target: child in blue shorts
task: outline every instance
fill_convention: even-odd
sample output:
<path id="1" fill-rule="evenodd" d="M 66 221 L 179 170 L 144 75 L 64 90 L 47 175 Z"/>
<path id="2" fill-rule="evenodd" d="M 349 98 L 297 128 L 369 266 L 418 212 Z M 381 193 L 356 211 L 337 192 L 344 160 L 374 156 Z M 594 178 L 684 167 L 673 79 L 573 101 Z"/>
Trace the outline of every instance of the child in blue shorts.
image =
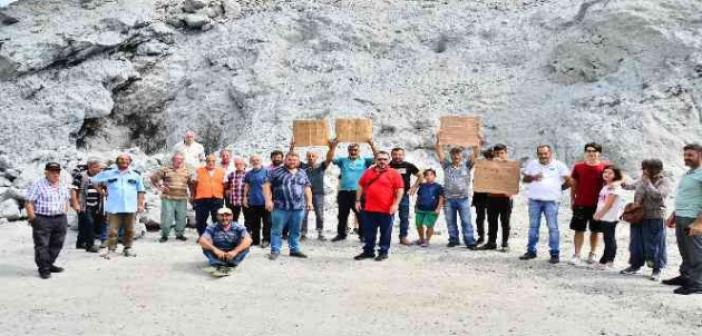
<path id="1" fill-rule="evenodd" d="M 432 169 L 428 169 L 423 172 L 424 181 L 420 186 L 417 192 L 417 197 L 415 205 L 415 219 L 419 240 L 420 247 L 428 247 L 430 239 L 433 234 L 435 223 L 437 220 L 444 202 L 444 191 L 442 185 L 435 182 L 436 176 L 436 172 Z"/>

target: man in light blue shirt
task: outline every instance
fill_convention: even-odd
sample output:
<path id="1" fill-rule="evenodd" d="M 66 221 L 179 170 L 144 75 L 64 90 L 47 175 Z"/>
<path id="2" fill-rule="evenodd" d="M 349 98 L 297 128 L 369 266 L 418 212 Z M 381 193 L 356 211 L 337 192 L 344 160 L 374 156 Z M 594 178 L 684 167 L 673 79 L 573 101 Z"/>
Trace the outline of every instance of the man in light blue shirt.
<path id="1" fill-rule="evenodd" d="M 358 143 L 353 143 L 348 146 L 348 157 L 341 157 L 333 159 L 332 163 L 340 167 L 340 179 L 337 197 L 338 209 L 338 217 L 337 236 L 332 239 L 332 243 L 346 239 L 348 227 L 348 216 L 352 210 L 355 214 L 357 219 L 359 219 L 359 240 L 363 238 L 362 229 L 363 225 L 360 222 L 359 214 L 355 208 L 356 192 L 358 188 L 358 183 L 365 170 L 373 164 L 373 157 L 366 157 L 362 158 L 360 155 L 360 147 Z M 330 149 L 328 153 L 328 157 L 333 157 L 338 143 L 338 139 L 333 139 L 330 143 Z M 375 157 L 377 151 L 371 138 L 368 143 Z"/>
<path id="2" fill-rule="evenodd" d="M 682 258 L 682 262 L 679 269 L 680 275 L 674 278 L 662 281 L 662 283 L 668 285 L 679 286 L 673 293 L 684 295 L 695 294 L 702 294 L 702 166 L 702 146 L 695 144 L 689 144 L 683 148 L 685 165 L 690 168 L 680 179 L 675 199 L 675 212 L 668 218 L 667 225 L 675 228 L 678 248 Z"/>
<path id="3" fill-rule="evenodd" d="M 131 158 L 128 154 L 122 154 L 116 158 L 117 168 L 104 171 L 93 177 L 96 182 L 104 184 L 107 191 L 107 196 L 105 204 L 105 210 L 108 214 L 109 231 L 108 240 L 108 250 L 101 255 L 108 260 L 116 249 L 118 233 L 120 229 L 124 228 L 124 235 L 123 240 L 124 248 L 122 253 L 126 256 L 136 256 L 132 250 L 132 243 L 134 235 L 134 229 L 135 213 L 144 211 L 144 196 L 145 190 L 142 178 L 140 174 L 130 168 Z"/>

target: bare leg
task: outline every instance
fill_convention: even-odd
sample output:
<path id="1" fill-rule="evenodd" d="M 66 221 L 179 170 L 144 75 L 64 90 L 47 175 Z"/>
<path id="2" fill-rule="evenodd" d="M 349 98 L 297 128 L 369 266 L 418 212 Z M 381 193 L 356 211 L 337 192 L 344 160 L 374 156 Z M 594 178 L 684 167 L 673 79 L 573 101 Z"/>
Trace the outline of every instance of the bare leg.
<path id="1" fill-rule="evenodd" d="M 593 255 L 594 255 L 599 243 L 600 234 L 597 232 L 591 232 L 590 235 L 590 254 Z"/>
<path id="2" fill-rule="evenodd" d="M 420 243 L 424 242 L 424 226 L 417 226 L 417 231 Z"/>
<path id="3" fill-rule="evenodd" d="M 576 231 L 574 235 L 574 255 L 579 258 L 580 258 L 581 254 L 581 251 L 584 240 L 584 232 L 582 232 Z"/>
<path id="4" fill-rule="evenodd" d="M 434 229 L 432 228 L 427 228 L 426 233 L 426 242 L 428 243 L 430 240 L 434 232 Z"/>

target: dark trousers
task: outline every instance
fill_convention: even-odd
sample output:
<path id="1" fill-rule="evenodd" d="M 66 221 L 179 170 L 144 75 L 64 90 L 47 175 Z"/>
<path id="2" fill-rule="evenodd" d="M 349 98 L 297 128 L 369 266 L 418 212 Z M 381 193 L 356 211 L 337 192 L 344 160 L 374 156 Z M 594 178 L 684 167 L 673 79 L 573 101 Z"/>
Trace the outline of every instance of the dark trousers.
<path id="1" fill-rule="evenodd" d="M 498 221 L 500 222 L 502 231 L 502 247 L 508 246 L 508 242 L 510 233 L 510 221 L 512 209 L 512 200 L 507 197 L 489 197 L 487 200 L 487 205 L 488 233 L 488 244 L 496 245 L 498 226 Z"/>
<path id="2" fill-rule="evenodd" d="M 473 197 L 472 204 L 476 210 L 476 225 L 477 233 L 479 238 L 485 238 L 485 224 L 487 212 L 487 193 L 480 193 L 476 192 Z"/>
<path id="3" fill-rule="evenodd" d="M 688 228 L 695 220 L 695 218 L 679 217 L 675 216 L 676 230 L 676 238 L 678 247 L 682 260 L 679 271 L 682 277 L 686 279 L 687 283 L 687 287 L 702 289 L 702 236 L 689 236 L 687 233 Z"/>
<path id="4" fill-rule="evenodd" d="M 639 223 L 630 225 L 630 241 L 629 248 L 630 256 L 629 263 L 631 267 L 638 269 L 644 266 L 647 261 L 652 261 L 654 266 L 654 270 L 661 270 L 666 266 L 667 262 L 666 241 L 664 220 L 661 218 L 648 218 L 643 220 Z"/>
<path id="5" fill-rule="evenodd" d="M 600 221 L 599 224 L 603 232 L 604 248 L 603 256 L 599 259 L 601 264 L 605 264 L 614 261 L 616 254 L 617 245 L 616 240 L 616 228 L 617 222 L 608 222 Z"/>
<path id="6" fill-rule="evenodd" d="M 364 235 L 364 245 L 363 250 L 365 254 L 374 254 L 377 234 L 380 230 L 380 238 L 378 244 L 379 248 L 377 252 L 381 255 L 387 255 L 391 244 L 391 238 L 393 223 L 393 215 L 375 212 L 370 212 L 362 211 L 361 214 Z"/>
<path id="7" fill-rule="evenodd" d="M 99 209 L 87 208 L 86 210 L 79 213 L 78 216 L 78 228 L 79 230 L 76 243 L 76 248 L 91 248 L 94 244 L 96 233 L 100 233 L 105 229 L 100 226 L 104 226 L 104 219 Z"/>
<path id="8" fill-rule="evenodd" d="M 360 238 L 364 237 L 363 232 L 363 219 L 359 214 L 355 207 L 356 195 L 356 191 L 352 191 L 340 190 L 337 195 L 338 213 L 338 219 L 337 234 L 339 237 L 346 238 L 348 227 L 348 218 L 351 211 L 355 213 L 359 223 L 359 236 Z"/>
<path id="9" fill-rule="evenodd" d="M 250 206 L 244 210 L 245 223 L 247 230 L 251 236 L 253 245 L 259 245 L 262 241 L 269 242 L 271 238 L 271 223 L 270 212 L 266 211 L 265 206 Z M 263 235 L 261 235 L 261 231 L 263 231 Z"/>
<path id="10" fill-rule="evenodd" d="M 225 206 L 231 210 L 232 210 L 233 214 L 233 221 L 238 222 L 239 216 L 241 215 L 242 211 L 242 206 L 240 206 L 232 205 L 229 199 L 227 198 L 225 198 Z"/>
<path id="11" fill-rule="evenodd" d="M 199 235 L 203 234 L 207 226 L 208 217 L 211 217 L 213 223 L 216 222 L 217 211 L 223 207 L 223 199 L 217 198 L 207 198 L 203 199 L 199 199 L 195 200 L 194 205 L 195 212 L 196 218 L 196 228 Z"/>
<path id="12" fill-rule="evenodd" d="M 35 254 L 35 262 L 38 267 L 40 273 L 48 273 L 50 266 L 54 264 L 63 246 L 66 233 L 67 223 L 67 219 L 65 215 L 53 216 L 45 216 L 37 215 L 32 224 L 32 232 Z"/>
<path id="13" fill-rule="evenodd" d="M 410 205 L 409 194 L 405 193 L 399 205 L 398 210 L 398 214 L 400 222 L 399 229 L 399 238 L 402 239 L 408 237 L 409 223 L 409 217 Z"/>
<path id="14" fill-rule="evenodd" d="M 321 233 L 323 231 L 324 213 L 324 202 L 325 194 L 313 194 L 312 200 L 314 209 L 316 225 L 315 227 L 317 231 Z M 305 216 L 302 223 L 301 232 L 302 236 L 306 236 L 308 229 L 308 220 L 310 211 L 306 211 Z"/>

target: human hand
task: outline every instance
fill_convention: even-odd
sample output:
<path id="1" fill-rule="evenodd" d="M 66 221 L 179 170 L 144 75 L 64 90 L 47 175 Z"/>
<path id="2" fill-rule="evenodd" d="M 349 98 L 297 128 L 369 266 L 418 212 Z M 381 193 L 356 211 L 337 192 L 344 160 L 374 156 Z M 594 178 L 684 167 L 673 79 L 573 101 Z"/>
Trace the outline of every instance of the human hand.
<path id="1" fill-rule="evenodd" d="M 265 203 L 265 207 L 267 211 L 272 212 L 274 208 L 274 205 L 272 201 L 266 201 Z"/>
<path id="2" fill-rule="evenodd" d="M 398 211 L 399 205 L 393 204 L 390 208 L 389 212 L 390 212 L 391 215 L 393 215 Z"/>
<path id="3" fill-rule="evenodd" d="M 675 221 L 674 216 L 670 216 L 666 221 L 666 226 L 669 228 L 675 228 L 676 226 L 676 225 Z"/>
<path id="4" fill-rule="evenodd" d="M 409 191 L 409 195 L 412 196 L 416 195 L 417 191 L 418 191 L 418 187 L 416 186 L 412 186 Z"/>
<path id="5" fill-rule="evenodd" d="M 362 211 L 361 202 L 357 200 L 355 204 L 355 208 L 358 212 Z"/>

